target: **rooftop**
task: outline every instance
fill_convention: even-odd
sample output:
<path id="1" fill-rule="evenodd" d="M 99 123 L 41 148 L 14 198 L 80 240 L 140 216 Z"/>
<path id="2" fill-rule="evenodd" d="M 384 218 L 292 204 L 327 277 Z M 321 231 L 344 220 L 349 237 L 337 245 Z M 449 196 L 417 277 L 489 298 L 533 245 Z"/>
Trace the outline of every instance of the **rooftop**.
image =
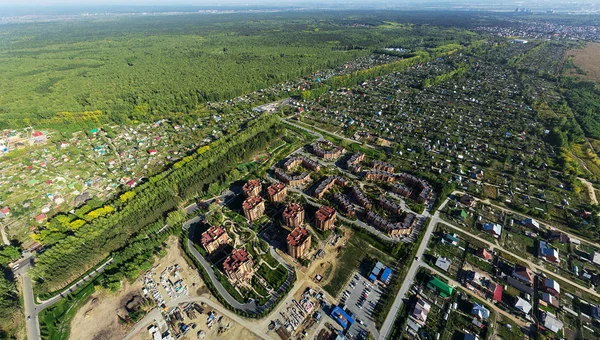
<path id="1" fill-rule="evenodd" d="M 210 228 L 201 235 L 201 241 L 202 245 L 205 245 L 210 243 L 226 232 L 224 228 L 220 226 L 211 226 Z"/>
<path id="2" fill-rule="evenodd" d="M 286 207 L 283 213 L 284 216 L 289 217 L 294 217 L 296 216 L 300 213 L 304 211 L 304 209 L 303 205 L 296 203 L 291 203 L 286 206 Z"/>
<path id="3" fill-rule="evenodd" d="M 243 203 L 243 208 L 247 210 L 251 210 L 252 209 L 262 202 L 264 200 L 259 196 L 250 196 L 252 197 L 248 197 Z"/>
<path id="4" fill-rule="evenodd" d="M 235 271 L 244 263 L 250 260 L 249 253 L 244 249 L 233 249 L 231 253 L 225 260 L 223 264 L 224 270 L 228 272 Z"/>
<path id="5" fill-rule="evenodd" d="M 324 205 L 320 207 L 315 216 L 317 219 L 323 221 L 331 219 L 335 214 L 336 213 L 335 209 L 329 206 Z"/>
<path id="6" fill-rule="evenodd" d="M 308 230 L 304 228 L 298 227 L 297 226 L 287 237 L 287 243 L 293 246 L 297 246 L 303 244 L 309 237 L 310 236 Z"/>
<path id="7" fill-rule="evenodd" d="M 284 184 L 280 182 L 275 182 L 277 183 L 274 183 L 267 188 L 267 191 L 269 195 L 274 195 L 276 194 L 285 188 L 285 184 Z"/>

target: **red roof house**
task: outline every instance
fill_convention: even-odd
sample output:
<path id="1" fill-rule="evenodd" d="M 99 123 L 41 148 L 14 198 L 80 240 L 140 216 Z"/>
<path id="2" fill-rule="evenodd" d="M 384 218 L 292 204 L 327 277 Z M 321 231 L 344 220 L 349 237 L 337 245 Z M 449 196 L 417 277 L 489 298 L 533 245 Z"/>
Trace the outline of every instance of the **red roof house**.
<path id="1" fill-rule="evenodd" d="M 38 223 L 42 223 L 45 219 L 46 221 L 47 217 L 46 214 L 42 213 L 42 214 L 37 215 L 35 218 L 37 222 Z"/>
<path id="2" fill-rule="evenodd" d="M 477 252 L 477 256 L 486 260 L 486 261 L 490 261 L 492 258 L 492 254 L 484 248 L 479 248 Z"/>

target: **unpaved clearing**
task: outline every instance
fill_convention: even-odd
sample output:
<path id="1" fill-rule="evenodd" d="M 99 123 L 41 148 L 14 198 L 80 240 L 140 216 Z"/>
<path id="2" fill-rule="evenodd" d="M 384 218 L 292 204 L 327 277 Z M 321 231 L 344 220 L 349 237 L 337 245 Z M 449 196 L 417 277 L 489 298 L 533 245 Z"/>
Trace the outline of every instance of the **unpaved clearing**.
<path id="1" fill-rule="evenodd" d="M 91 295 L 89 301 L 81 308 L 77 312 L 72 322 L 70 338 L 76 340 L 83 339 L 106 340 L 123 338 L 128 332 L 129 326 L 122 324 L 119 320 L 118 314 L 124 317 L 127 313 L 124 306 L 134 295 L 142 295 L 142 289 L 143 283 L 140 276 L 132 285 L 125 281 L 120 290 L 115 293 L 110 293 L 104 290 L 97 291 Z M 189 285 L 189 296 L 197 296 L 208 291 L 194 269 L 190 270 L 185 260 L 183 251 L 180 247 L 176 237 L 171 237 L 168 241 L 167 255 L 161 259 L 157 259 L 154 265 L 158 265 L 157 272 L 170 265 L 179 264 L 183 269 L 182 274 L 184 282 Z"/>
<path id="2" fill-rule="evenodd" d="M 332 279 L 332 275 L 335 271 L 338 263 L 339 247 L 349 239 L 352 233 L 349 229 L 344 229 L 344 236 L 340 238 L 334 246 L 328 243 L 322 249 L 327 253 L 323 258 L 317 259 L 311 263 L 306 273 L 309 279 L 313 280 L 317 274 L 320 274 L 323 278 L 319 284 L 322 288 Z"/>
<path id="3" fill-rule="evenodd" d="M 585 75 L 579 74 L 573 71 L 570 72 L 571 75 L 575 75 L 585 80 L 600 82 L 600 43 L 588 43 L 584 49 L 572 49 L 567 52 L 568 56 L 573 57 L 573 63 L 580 68 L 586 73 Z"/>
<path id="4" fill-rule="evenodd" d="M 118 315 L 125 316 L 127 313 L 123 307 L 132 296 L 141 294 L 142 283 L 138 280 L 131 284 L 125 282 L 120 290 L 113 295 L 105 290 L 101 290 L 96 292 L 91 295 L 89 300 L 83 307 L 79 309 L 72 321 L 71 328 L 70 339 L 84 339 L 105 340 L 122 338 L 127 332 L 126 327 L 119 323 Z"/>
<path id="5" fill-rule="evenodd" d="M 182 339 L 198 339 L 198 332 L 204 332 L 204 339 L 232 339 L 255 340 L 261 339 L 255 335 L 244 327 L 228 318 L 217 312 L 217 319 L 221 318 L 220 323 L 216 323 L 209 329 L 207 325 L 207 319 L 208 315 L 212 310 L 212 308 L 205 306 L 202 314 L 197 314 L 197 317 L 191 320 L 185 317 L 185 323 L 196 323 L 196 328 L 189 331 Z"/>
<path id="6" fill-rule="evenodd" d="M 588 192 L 588 196 L 591 202 L 589 202 L 597 205 L 598 203 L 595 190 L 592 184 L 587 180 L 583 178 L 579 177 L 578 178 L 586 188 L 587 192 Z"/>

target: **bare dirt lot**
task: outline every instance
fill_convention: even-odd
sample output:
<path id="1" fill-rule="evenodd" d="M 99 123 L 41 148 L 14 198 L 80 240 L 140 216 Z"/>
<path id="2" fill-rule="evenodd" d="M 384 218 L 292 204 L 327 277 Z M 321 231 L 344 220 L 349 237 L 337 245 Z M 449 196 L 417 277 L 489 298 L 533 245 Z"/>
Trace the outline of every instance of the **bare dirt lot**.
<path id="1" fill-rule="evenodd" d="M 204 332 L 204 339 L 233 339 L 256 340 L 261 339 L 242 326 L 217 312 L 217 316 L 216 319 L 220 319 L 220 322 L 216 323 L 209 329 L 207 325 L 207 320 L 208 314 L 213 310 L 209 307 L 205 306 L 204 312 L 195 318 L 190 320 L 185 318 L 186 323 L 196 323 L 196 328 L 188 332 L 183 338 L 186 339 L 198 339 L 198 332 Z"/>
<path id="2" fill-rule="evenodd" d="M 93 339 L 98 340 L 123 338 L 128 332 L 129 326 L 122 324 L 119 320 L 119 315 L 123 316 L 127 314 L 125 307 L 126 303 L 135 295 L 142 295 L 142 289 L 143 283 L 140 276 L 133 284 L 124 282 L 120 290 L 115 293 L 111 293 L 104 290 L 99 290 L 92 294 L 89 300 L 83 307 L 79 309 L 72 322 L 70 339 Z M 198 296 L 208 291 L 194 269 L 190 270 L 188 265 L 185 260 L 183 250 L 180 248 L 177 237 L 173 237 L 168 240 L 167 255 L 161 259 L 155 260 L 155 265 L 158 265 L 157 272 L 170 265 L 179 264 L 183 269 L 182 273 L 183 279 L 189 287 L 189 296 Z"/>
<path id="3" fill-rule="evenodd" d="M 118 315 L 127 315 L 124 307 L 127 302 L 132 297 L 137 294 L 141 294 L 142 283 L 138 280 L 131 284 L 125 282 L 120 290 L 116 293 L 112 294 L 104 290 L 97 291 L 91 295 L 89 300 L 77 313 L 73 319 L 71 327 L 70 339 L 87 339 L 104 340 L 122 338 L 127 332 L 126 327 L 119 323 Z"/>
<path id="4" fill-rule="evenodd" d="M 573 63 L 587 74 L 584 75 L 578 74 L 574 71 L 571 71 L 571 75 L 576 75 L 585 80 L 600 82 L 600 43 L 588 43 L 585 48 L 568 50 L 567 55 L 573 58 Z"/>
<path id="5" fill-rule="evenodd" d="M 310 279 L 314 279 L 317 274 L 320 274 L 323 278 L 320 284 L 321 287 L 327 284 L 332 278 L 332 274 L 335 270 L 338 263 L 337 258 L 339 254 L 339 247 L 349 239 L 352 233 L 351 231 L 345 230 L 344 236 L 339 238 L 333 247 L 330 242 L 324 245 L 323 249 L 326 253 L 325 256 L 312 262 L 308 270 L 304 269 L 303 270 Z"/>

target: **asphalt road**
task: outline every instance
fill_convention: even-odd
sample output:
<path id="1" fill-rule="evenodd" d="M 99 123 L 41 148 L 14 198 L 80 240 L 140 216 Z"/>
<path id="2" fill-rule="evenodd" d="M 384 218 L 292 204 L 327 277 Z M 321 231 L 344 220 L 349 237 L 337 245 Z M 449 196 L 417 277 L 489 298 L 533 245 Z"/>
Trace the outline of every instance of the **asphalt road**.
<path id="1" fill-rule="evenodd" d="M 418 268 L 424 264 L 422 260 L 425 249 L 426 249 L 435 226 L 441 219 L 439 216 L 439 211 L 448 203 L 449 199 L 448 197 L 432 216 L 429 224 L 426 228 L 423 239 L 417 251 L 416 255 L 419 259 L 413 261 L 405 277 L 405 279 L 383 324 L 380 333 L 379 339 L 382 340 L 386 339 L 388 335 L 392 325 L 396 318 L 398 312 L 402 305 L 408 291 L 412 285 Z"/>
<path id="2" fill-rule="evenodd" d="M 23 263 L 15 273 L 23 276 L 23 286 L 24 306 L 26 318 L 27 338 L 30 340 L 36 340 L 41 339 L 39 325 L 39 321 L 38 314 L 43 310 L 49 307 L 64 297 L 68 295 L 81 284 L 90 280 L 105 269 L 105 267 L 111 263 L 114 260 L 111 258 L 98 268 L 78 281 L 72 284 L 61 292 L 48 300 L 42 301 L 38 304 L 35 302 L 35 298 L 33 293 L 31 280 L 26 272 L 31 266 L 32 259 L 29 257 L 19 263 Z"/>
<path id="3" fill-rule="evenodd" d="M 396 242 L 400 242 L 400 239 L 392 238 L 378 230 L 372 226 L 367 224 L 362 221 L 358 220 L 351 220 L 344 217 L 339 214 L 338 213 L 337 218 L 345 223 L 355 225 L 367 230 L 372 233 L 376 234 L 381 238 L 388 241 L 398 243 Z M 299 194 L 305 198 L 308 204 L 317 207 L 323 206 L 320 203 L 314 202 L 314 198 L 306 194 L 302 191 L 298 189 L 288 186 L 288 191 L 290 191 Z M 267 179 L 271 182 L 278 182 L 273 178 L 267 174 Z"/>
<path id="4" fill-rule="evenodd" d="M 198 260 L 205 270 L 219 293 L 232 307 L 250 313 L 258 314 L 271 307 L 284 292 L 287 287 L 292 283 L 294 275 L 294 269 L 288 264 L 270 247 L 270 253 L 277 261 L 287 269 L 288 274 L 286 280 L 279 288 L 276 292 L 272 293 L 271 297 L 263 306 L 258 306 L 254 300 L 243 304 L 234 299 L 223 286 L 216 276 L 211 265 L 195 248 L 192 242 L 195 225 L 194 220 L 200 221 L 201 217 L 197 217 L 184 223 L 184 227 L 189 228 L 188 243 L 188 247 L 192 255 Z"/>

